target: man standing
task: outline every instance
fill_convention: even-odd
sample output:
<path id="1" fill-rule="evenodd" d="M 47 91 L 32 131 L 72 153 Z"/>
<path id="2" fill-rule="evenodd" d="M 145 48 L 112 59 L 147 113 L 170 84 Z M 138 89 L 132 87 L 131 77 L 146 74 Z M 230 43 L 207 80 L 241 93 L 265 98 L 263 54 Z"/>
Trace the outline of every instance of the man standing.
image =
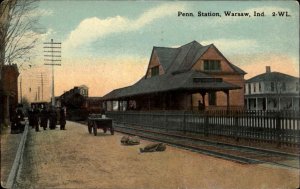
<path id="1" fill-rule="evenodd" d="M 39 110 L 36 106 L 33 110 L 33 124 L 36 132 L 39 132 L 39 118 L 40 114 L 39 116 L 40 112 Z"/>
<path id="2" fill-rule="evenodd" d="M 18 106 L 15 111 L 10 115 L 12 116 L 11 119 L 11 133 L 13 134 L 17 134 L 23 132 L 24 130 L 25 125 L 23 125 L 24 119 L 24 114 L 22 109 L 22 105 L 18 105 Z"/>
<path id="3" fill-rule="evenodd" d="M 66 108 L 62 107 L 60 109 L 60 130 L 65 130 L 66 120 L 66 114 L 65 109 Z"/>
<path id="4" fill-rule="evenodd" d="M 49 126 L 51 130 L 55 129 L 56 128 L 57 116 L 55 107 L 51 107 L 50 116 L 50 125 Z"/>
<path id="5" fill-rule="evenodd" d="M 28 115 L 29 125 L 30 126 L 33 128 L 34 128 L 34 117 L 33 113 L 34 115 L 33 111 L 35 107 L 33 106 L 35 105 L 31 105 L 31 107 L 28 111 Z"/>
<path id="6" fill-rule="evenodd" d="M 43 106 L 40 114 L 41 114 L 40 118 L 41 122 L 41 127 L 45 128 L 43 129 L 46 130 L 47 129 L 48 121 L 48 114 L 49 114 L 46 108 L 46 107 Z"/>

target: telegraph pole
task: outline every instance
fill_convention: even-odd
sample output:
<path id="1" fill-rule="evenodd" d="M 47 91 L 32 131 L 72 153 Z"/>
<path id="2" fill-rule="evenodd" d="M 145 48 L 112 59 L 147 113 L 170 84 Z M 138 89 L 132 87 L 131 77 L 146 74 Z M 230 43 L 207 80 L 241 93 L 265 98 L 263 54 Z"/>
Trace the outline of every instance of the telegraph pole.
<path id="1" fill-rule="evenodd" d="M 61 62 L 61 43 L 59 42 L 53 42 L 53 39 L 51 39 L 51 42 L 46 42 L 44 48 L 44 53 L 45 53 L 44 57 L 44 61 L 45 61 L 44 65 L 48 65 L 52 66 L 52 79 L 51 96 L 51 103 L 53 107 L 55 104 L 54 87 L 54 66 L 61 66 L 61 64 L 56 62 Z"/>
<path id="2" fill-rule="evenodd" d="M 42 102 L 43 100 L 43 74 L 41 72 L 41 82 L 42 92 L 41 97 L 42 95 Z"/>
<path id="3" fill-rule="evenodd" d="M 20 78 L 20 103 L 22 104 L 23 103 L 22 96 L 22 75 Z"/>

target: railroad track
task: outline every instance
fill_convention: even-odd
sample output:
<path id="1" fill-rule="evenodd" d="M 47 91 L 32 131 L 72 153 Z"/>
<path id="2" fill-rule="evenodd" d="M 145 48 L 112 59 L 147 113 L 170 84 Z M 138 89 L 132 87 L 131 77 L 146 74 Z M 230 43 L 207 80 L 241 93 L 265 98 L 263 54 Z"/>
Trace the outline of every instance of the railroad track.
<path id="1" fill-rule="evenodd" d="M 174 146 L 197 152 L 208 155 L 236 162 L 243 164 L 261 164 L 261 163 L 279 166 L 294 169 L 299 169 L 299 155 L 295 154 L 263 149 L 254 147 L 242 146 L 219 142 L 206 140 L 194 137 L 187 136 L 178 134 L 170 133 L 160 130 L 154 130 L 144 129 L 140 127 L 132 127 L 134 126 L 127 127 L 124 125 L 114 123 L 115 131 L 131 135 L 135 135 L 149 140 L 163 142 L 168 144 Z"/>

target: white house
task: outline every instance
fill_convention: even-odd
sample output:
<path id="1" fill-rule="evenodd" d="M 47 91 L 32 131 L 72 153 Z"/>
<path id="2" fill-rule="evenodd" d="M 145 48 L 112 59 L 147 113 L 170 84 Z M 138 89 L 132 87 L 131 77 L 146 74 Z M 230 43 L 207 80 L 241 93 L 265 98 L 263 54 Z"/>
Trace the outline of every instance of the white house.
<path id="1" fill-rule="evenodd" d="M 245 104 L 248 110 L 299 110 L 299 78 L 278 72 L 271 72 L 270 66 L 266 66 L 266 72 L 249 79 L 245 83 Z"/>

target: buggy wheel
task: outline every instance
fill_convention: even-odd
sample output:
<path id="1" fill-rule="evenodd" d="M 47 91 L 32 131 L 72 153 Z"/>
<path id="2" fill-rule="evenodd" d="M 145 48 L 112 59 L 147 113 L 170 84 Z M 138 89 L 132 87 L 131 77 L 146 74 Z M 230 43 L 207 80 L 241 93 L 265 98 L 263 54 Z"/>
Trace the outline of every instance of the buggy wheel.
<path id="1" fill-rule="evenodd" d="M 110 128 L 110 131 L 111 135 L 114 135 L 114 129 L 112 128 Z"/>
<path id="2" fill-rule="evenodd" d="M 94 136 L 97 136 L 97 126 L 94 126 L 93 129 Z"/>

